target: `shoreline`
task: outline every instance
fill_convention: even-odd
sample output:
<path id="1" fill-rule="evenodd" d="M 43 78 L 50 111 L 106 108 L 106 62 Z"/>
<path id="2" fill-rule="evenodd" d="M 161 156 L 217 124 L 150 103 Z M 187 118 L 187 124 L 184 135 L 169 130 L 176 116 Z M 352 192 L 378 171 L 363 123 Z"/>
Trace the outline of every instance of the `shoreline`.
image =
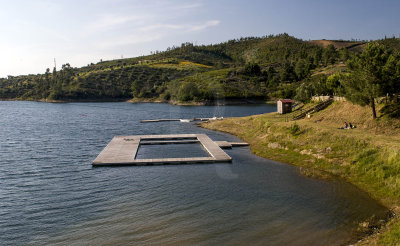
<path id="1" fill-rule="evenodd" d="M 150 99 L 142 98 L 139 99 L 135 98 L 120 98 L 112 99 L 114 98 L 106 99 L 65 99 L 61 100 L 43 99 L 20 99 L 16 98 L 12 99 L 6 99 L 0 98 L 0 101 L 29 101 L 49 103 L 78 103 L 93 102 L 118 102 L 141 103 L 163 103 L 180 106 L 212 106 L 241 105 L 267 104 L 275 103 L 275 102 L 258 99 L 229 99 L 217 101 L 193 101 L 183 102 L 172 100 L 167 101 L 156 98 L 148 98 Z"/>
<path id="2" fill-rule="evenodd" d="M 210 130 L 214 130 L 231 134 L 250 144 L 250 148 L 252 153 L 260 157 L 270 159 L 299 167 L 301 175 L 314 178 L 325 179 L 337 178 L 356 186 L 360 190 L 369 194 L 372 198 L 388 209 L 388 213 L 385 219 L 377 221 L 374 217 L 369 221 L 363 222 L 357 230 L 361 233 L 353 239 L 352 243 L 359 245 L 380 245 L 383 236 L 384 245 L 388 243 L 390 245 L 391 241 L 385 241 L 385 234 L 398 229 L 400 222 L 399 213 L 400 215 L 400 207 L 398 201 L 391 201 L 371 189 L 366 184 L 362 185 L 355 179 L 347 177 L 346 173 L 336 172 L 336 170 L 330 170 L 328 165 L 313 165 L 309 158 L 298 158 L 298 155 L 305 156 L 310 156 L 315 158 L 314 162 L 329 162 L 336 161 L 328 159 L 320 160 L 323 158 L 315 154 L 305 153 L 309 150 L 305 149 L 301 150 L 303 146 L 295 144 L 289 147 L 279 143 L 260 140 L 264 136 L 260 135 L 258 122 L 253 122 L 257 119 L 263 116 L 250 116 L 245 117 L 232 118 L 217 122 L 207 122 L 199 124 L 202 127 Z M 261 131 L 261 133 L 272 135 L 271 127 L 278 122 L 272 123 L 264 120 L 261 127 L 268 125 L 266 131 Z M 264 114 L 265 117 L 271 116 L 274 113 Z M 242 123 L 247 122 L 248 126 Z M 283 132 L 279 132 L 278 137 Z M 287 125 L 292 123 L 284 123 Z M 374 187 L 374 184 L 369 185 Z M 291 151 L 292 147 L 294 151 Z M 245 128 L 249 129 L 243 130 Z"/>
<path id="3" fill-rule="evenodd" d="M 0 101 L 18 101 L 35 102 L 54 103 L 69 103 L 78 102 L 76 103 L 83 102 L 81 103 L 88 102 L 128 102 L 129 99 L 105 99 L 76 99 L 72 100 L 66 99 L 62 100 L 44 99 L 17 99 L 19 98 L 13 99 L 6 99 L 0 98 Z"/>

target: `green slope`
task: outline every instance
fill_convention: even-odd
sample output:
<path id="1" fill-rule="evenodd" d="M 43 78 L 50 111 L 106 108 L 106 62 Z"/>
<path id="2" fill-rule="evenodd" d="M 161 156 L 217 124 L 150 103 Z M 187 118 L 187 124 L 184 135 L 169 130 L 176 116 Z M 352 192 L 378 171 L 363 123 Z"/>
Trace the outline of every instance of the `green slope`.
<path id="1" fill-rule="evenodd" d="M 155 52 L 151 55 L 132 58 L 104 61 L 79 68 L 74 68 L 66 63 L 60 71 L 47 71 L 43 74 L 19 76 L 0 79 L 0 99 L 38 100 L 42 99 L 63 100 L 122 100 L 134 98 L 139 99 L 153 99 L 187 101 L 213 101 L 217 97 L 241 99 L 246 98 L 293 97 L 300 81 L 310 76 L 314 70 L 320 70 L 327 66 L 334 66 L 347 60 L 353 53 L 345 50 L 336 50 L 329 47 L 324 48 L 319 45 L 297 39 L 286 34 L 273 36 L 241 38 L 218 44 L 196 46 L 190 43 L 185 43 L 178 47 L 169 48 L 163 52 Z M 399 49 L 399 39 L 381 40 L 392 48 Z"/>

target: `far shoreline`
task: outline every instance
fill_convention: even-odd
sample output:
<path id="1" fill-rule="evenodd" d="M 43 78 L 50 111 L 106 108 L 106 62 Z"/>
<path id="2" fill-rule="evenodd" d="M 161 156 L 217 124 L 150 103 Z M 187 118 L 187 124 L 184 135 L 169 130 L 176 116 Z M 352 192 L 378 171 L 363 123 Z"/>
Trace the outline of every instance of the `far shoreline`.
<path id="1" fill-rule="evenodd" d="M 239 105 L 245 105 L 268 104 L 274 104 L 275 101 L 260 99 L 256 98 L 256 99 L 249 98 L 243 99 L 223 99 L 216 101 L 189 101 L 185 102 L 173 100 L 166 101 L 155 98 L 115 98 L 93 99 L 64 99 L 60 100 L 46 99 L 27 99 L 13 98 L 15 99 L 0 98 L 0 101 L 28 101 L 50 103 L 88 103 L 117 102 L 140 103 L 162 103 L 179 106 L 216 106 Z"/>

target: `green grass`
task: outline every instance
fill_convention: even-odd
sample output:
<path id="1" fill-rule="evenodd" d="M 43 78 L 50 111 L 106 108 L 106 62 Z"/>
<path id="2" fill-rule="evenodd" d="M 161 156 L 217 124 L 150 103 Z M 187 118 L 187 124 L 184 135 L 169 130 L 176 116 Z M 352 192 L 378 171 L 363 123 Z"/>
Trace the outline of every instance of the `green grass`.
<path id="1" fill-rule="evenodd" d="M 400 245 L 400 222 L 393 222 L 388 225 L 389 229 L 383 234 L 378 242 L 379 245 Z"/>
<path id="2" fill-rule="evenodd" d="M 181 61 L 179 62 L 174 62 L 176 63 L 170 62 L 155 63 L 148 65 L 148 66 L 156 68 L 164 68 L 182 70 L 197 70 L 210 69 L 213 67 L 211 66 L 188 61 Z"/>

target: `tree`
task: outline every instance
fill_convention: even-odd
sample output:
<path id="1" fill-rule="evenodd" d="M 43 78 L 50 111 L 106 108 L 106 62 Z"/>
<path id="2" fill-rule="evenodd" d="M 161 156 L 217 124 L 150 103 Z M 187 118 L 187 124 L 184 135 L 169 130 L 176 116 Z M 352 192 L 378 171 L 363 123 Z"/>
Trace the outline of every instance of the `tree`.
<path id="1" fill-rule="evenodd" d="M 306 77 L 308 73 L 305 61 L 302 59 L 300 59 L 296 64 L 294 69 L 298 80 L 301 80 Z"/>
<path id="2" fill-rule="evenodd" d="M 181 101 L 187 101 L 196 100 L 199 95 L 199 91 L 197 85 L 192 81 L 188 81 L 190 82 L 183 83 L 180 87 L 178 93 L 178 99 Z"/>
<path id="3" fill-rule="evenodd" d="M 317 49 L 315 52 L 313 62 L 314 60 L 314 63 L 315 67 L 319 67 L 322 59 L 322 49 Z"/>
<path id="4" fill-rule="evenodd" d="M 276 74 L 276 69 L 275 71 L 274 67 L 270 66 L 268 66 L 265 72 L 266 72 L 267 76 L 267 80 L 270 81 L 272 81 L 274 78 Z"/>
<path id="5" fill-rule="evenodd" d="M 327 81 L 327 76 L 323 74 L 319 74 L 321 75 L 316 75 L 310 78 L 309 80 L 312 85 L 314 89 L 315 95 L 319 96 L 328 95 L 331 93 L 327 87 L 326 79 Z"/>
<path id="6" fill-rule="evenodd" d="M 329 44 L 324 50 L 322 56 L 323 61 L 325 65 L 328 65 L 329 63 L 334 64 L 336 62 L 338 55 L 338 54 L 335 47 L 331 44 Z"/>
<path id="7" fill-rule="evenodd" d="M 52 75 L 53 73 L 53 84 L 56 84 L 57 82 L 57 71 L 55 66 L 53 69 Z"/>
<path id="8" fill-rule="evenodd" d="M 347 62 L 350 72 L 344 76 L 343 84 L 346 92 L 346 98 L 351 101 L 360 105 L 368 105 L 371 107 L 373 119 L 377 118 L 376 117 L 375 99 L 385 95 L 385 90 L 388 86 L 388 82 L 385 78 L 389 76 L 390 78 L 390 70 L 386 70 L 384 69 L 390 57 L 390 52 L 382 45 L 375 43 L 368 43 L 365 50 L 357 57 L 355 57 Z"/>
<path id="9" fill-rule="evenodd" d="M 383 68 L 383 78 L 386 82 L 384 86 L 384 92 L 388 95 L 391 100 L 395 99 L 397 104 L 398 102 L 398 95 L 400 92 L 400 55 L 398 54 L 390 54 L 384 67 Z"/>
<path id="10" fill-rule="evenodd" d="M 251 76 L 255 76 L 260 75 L 261 71 L 261 70 L 260 66 L 256 63 L 247 63 L 244 68 L 244 70 L 245 74 Z"/>
<path id="11" fill-rule="evenodd" d="M 329 92 L 332 96 L 334 93 L 340 93 L 341 91 L 340 75 L 338 74 L 331 74 L 326 80 L 326 86 L 329 91 Z"/>
<path id="12" fill-rule="evenodd" d="M 51 69 L 47 68 L 45 74 L 45 79 L 47 90 L 50 86 L 50 76 L 51 72 L 50 74 L 50 70 Z"/>
<path id="13" fill-rule="evenodd" d="M 281 69 L 280 74 L 280 80 L 283 82 L 291 82 L 296 81 L 296 74 L 295 74 L 293 66 L 288 62 L 284 63 Z"/>
<path id="14" fill-rule="evenodd" d="M 310 101 L 315 92 L 314 88 L 310 83 L 304 82 L 296 89 L 296 94 L 295 99 L 304 103 L 306 103 Z"/>
<path id="15" fill-rule="evenodd" d="M 349 49 L 343 48 L 339 50 L 339 58 L 342 62 L 346 62 L 350 57 L 350 52 L 347 50 Z"/>

